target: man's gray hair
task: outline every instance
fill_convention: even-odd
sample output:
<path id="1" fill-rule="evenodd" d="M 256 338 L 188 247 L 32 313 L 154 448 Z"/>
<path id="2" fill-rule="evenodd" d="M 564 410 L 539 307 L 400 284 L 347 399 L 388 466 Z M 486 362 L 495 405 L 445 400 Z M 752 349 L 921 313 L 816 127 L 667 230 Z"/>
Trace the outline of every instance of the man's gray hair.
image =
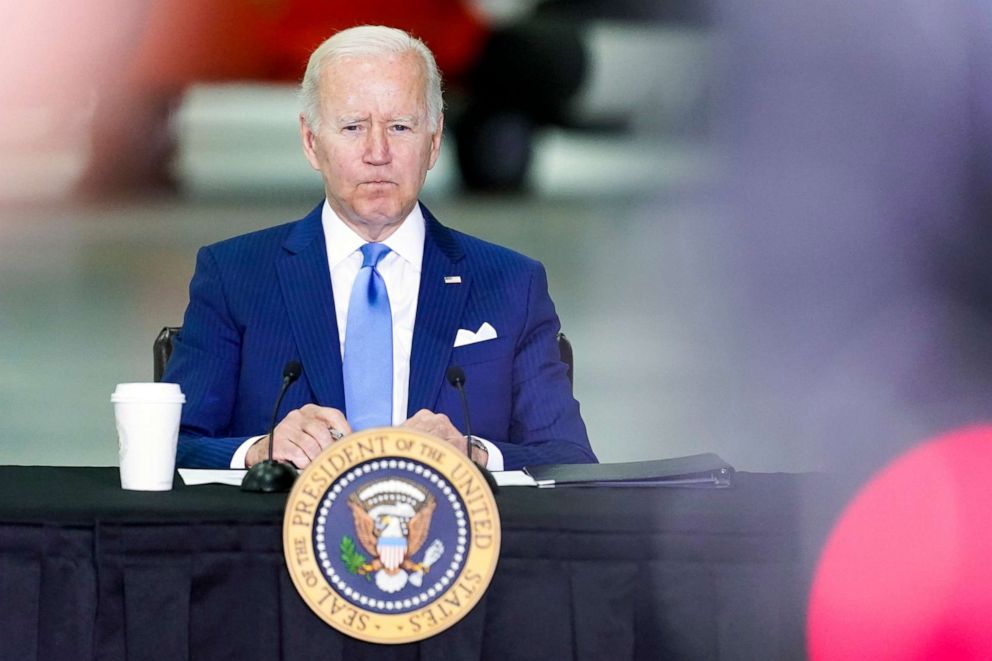
<path id="1" fill-rule="evenodd" d="M 399 55 L 412 52 L 421 58 L 426 79 L 425 91 L 428 125 L 436 129 L 443 109 L 443 101 L 441 75 L 432 53 L 422 41 L 399 29 L 383 26 L 359 26 L 338 32 L 323 42 L 311 55 L 300 87 L 299 96 L 305 122 L 313 133 L 319 132 L 320 122 L 320 89 L 322 73 L 327 64 L 343 58 L 394 55 Z"/>

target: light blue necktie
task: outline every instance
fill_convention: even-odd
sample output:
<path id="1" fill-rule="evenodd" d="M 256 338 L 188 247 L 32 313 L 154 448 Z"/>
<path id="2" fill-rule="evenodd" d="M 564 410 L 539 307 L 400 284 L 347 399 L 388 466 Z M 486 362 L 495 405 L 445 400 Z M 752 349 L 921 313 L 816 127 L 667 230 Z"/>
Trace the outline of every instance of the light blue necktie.
<path id="1" fill-rule="evenodd" d="M 350 297 L 345 344 L 343 371 L 347 417 L 353 431 L 378 426 L 390 426 L 392 422 L 392 321 L 389 301 L 384 279 L 375 267 L 390 248 L 380 243 L 367 243 L 361 247 L 364 262 L 356 277 Z"/>

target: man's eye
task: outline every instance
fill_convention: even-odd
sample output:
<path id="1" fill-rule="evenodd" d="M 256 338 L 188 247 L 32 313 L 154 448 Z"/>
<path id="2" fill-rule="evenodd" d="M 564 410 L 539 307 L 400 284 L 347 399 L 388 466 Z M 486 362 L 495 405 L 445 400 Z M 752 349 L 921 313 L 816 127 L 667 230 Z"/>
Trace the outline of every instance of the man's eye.
<path id="1" fill-rule="evenodd" d="M 410 127 L 406 125 L 402 125 L 398 124 L 393 126 L 394 131 L 400 132 L 404 132 L 410 130 Z"/>
<path id="2" fill-rule="evenodd" d="M 346 132 L 355 132 L 359 130 L 361 126 L 357 125 L 347 125 L 342 128 Z"/>

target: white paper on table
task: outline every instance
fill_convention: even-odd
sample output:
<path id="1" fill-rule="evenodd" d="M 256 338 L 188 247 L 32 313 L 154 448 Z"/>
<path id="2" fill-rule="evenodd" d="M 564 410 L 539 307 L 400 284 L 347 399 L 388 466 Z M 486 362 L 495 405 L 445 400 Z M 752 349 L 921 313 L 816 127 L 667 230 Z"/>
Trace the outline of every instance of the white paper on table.
<path id="1" fill-rule="evenodd" d="M 192 486 L 206 484 L 221 484 L 235 486 L 240 486 L 247 471 L 244 469 L 198 469 L 180 468 L 178 471 L 185 485 Z"/>
<path id="2" fill-rule="evenodd" d="M 513 471 L 495 471 L 492 474 L 498 486 L 527 486 L 534 487 L 538 486 L 536 481 L 532 477 L 521 470 Z"/>

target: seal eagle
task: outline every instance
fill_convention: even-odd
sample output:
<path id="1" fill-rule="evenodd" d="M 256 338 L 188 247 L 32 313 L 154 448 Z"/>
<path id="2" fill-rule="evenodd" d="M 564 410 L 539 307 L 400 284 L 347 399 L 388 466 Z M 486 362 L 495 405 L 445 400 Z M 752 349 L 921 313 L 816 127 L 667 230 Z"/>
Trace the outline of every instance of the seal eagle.
<path id="1" fill-rule="evenodd" d="M 394 507 L 381 507 L 369 508 L 356 493 L 347 499 L 353 516 L 357 538 L 362 546 L 372 557 L 371 561 L 360 566 L 357 571 L 362 575 L 382 571 L 391 577 L 403 570 L 414 572 L 426 572 L 429 566 L 412 562 L 411 557 L 420 550 L 428 536 L 432 515 L 436 507 L 436 500 L 429 492 L 413 511 L 412 516 L 404 517 L 399 503 L 393 503 Z M 381 512 L 373 513 L 376 508 Z"/>

